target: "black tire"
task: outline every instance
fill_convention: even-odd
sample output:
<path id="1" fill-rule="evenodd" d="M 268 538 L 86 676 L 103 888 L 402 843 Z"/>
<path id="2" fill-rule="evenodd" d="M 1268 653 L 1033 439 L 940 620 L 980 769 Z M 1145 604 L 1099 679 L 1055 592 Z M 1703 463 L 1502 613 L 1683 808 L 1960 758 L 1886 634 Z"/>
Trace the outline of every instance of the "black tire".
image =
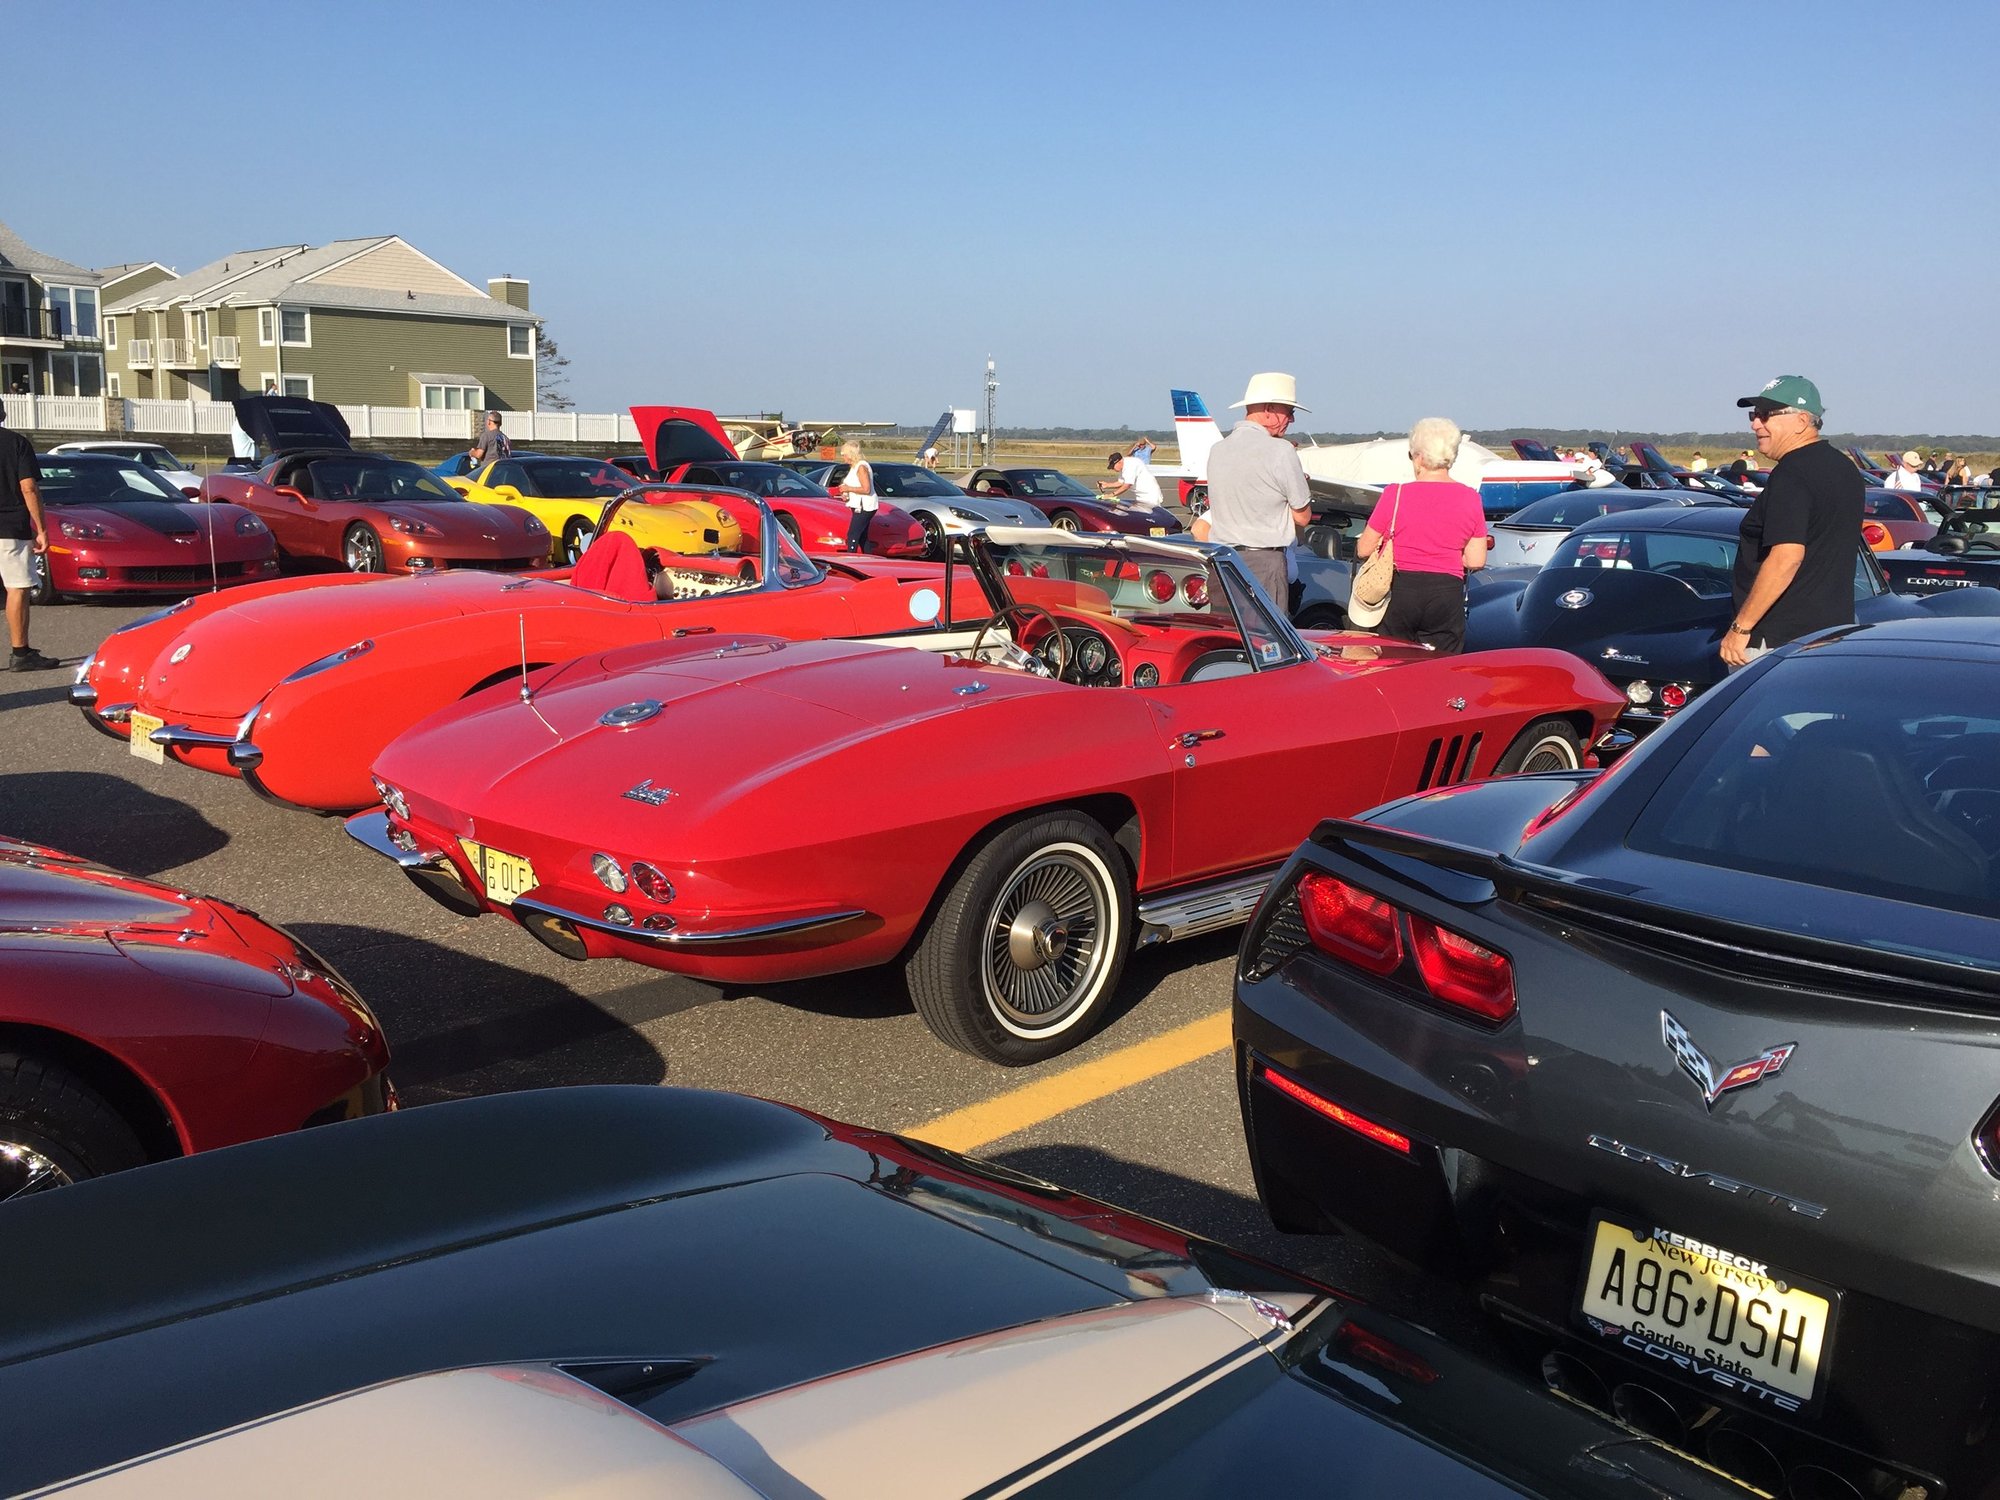
<path id="1" fill-rule="evenodd" d="M 942 524 L 929 512 L 918 512 L 917 517 L 923 529 L 926 543 L 926 559 L 941 560 L 946 556 L 947 542 L 946 533 Z"/>
<path id="2" fill-rule="evenodd" d="M 573 517 L 564 527 L 560 541 L 561 557 L 560 565 L 572 566 L 580 560 L 583 554 L 597 534 L 597 527 L 580 517 Z"/>
<path id="3" fill-rule="evenodd" d="M 53 590 L 48 560 L 45 556 L 33 555 L 31 559 L 33 578 L 29 593 L 31 607 L 52 605 L 60 601 L 60 596 Z"/>
<path id="4" fill-rule="evenodd" d="M 789 513 L 777 512 L 776 518 L 779 525 L 794 545 L 803 549 L 802 533 L 796 521 Z"/>
<path id="5" fill-rule="evenodd" d="M 1082 530 L 1081 523 L 1073 512 L 1066 510 L 1058 510 L 1050 513 L 1050 524 L 1057 529 L 1074 533 Z"/>
<path id="6" fill-rule="evenodd" d="M 378 573 L 384 571 L 382 544 L 374 530 L 364 523 L 357 523 L 349 527 L 343 538 L 342 559 L 347 570 L 356 573 Z"/>
<path id="7" fill-rule="evenodd" d="M 0 1201 L 144 1164 L 146 1155 L 134 1130 L 100 1095 L 67 1069 L 31 1053 L 0 1053 Z"/>
<path id="8" fill-rule="evenodd" d="M 906 964 L 906 979 L 918 1014 L 941 1042 L 972 1055 L 1007 1066 L 1029 1065 L 1068 1050 L 1092 1034 L 1116 989 L 1131 942 L 1133 899 L 1123 857 L 1098 823 L 1078 813 L 1033 817 L 1001 831 L 975 854 L 944 896 Z"/>
<path id="9" fill-rule="evenodd" d="M 1346 628 L 1346 619 L 1343 611 L 1338 606 L 1319 604 L 1307 608 L 1294 622 L 1299 628 L 1306 629 L 1339 631 Z"/>
<path id="10" fill-rule="evenodd" d="M 1574 728 L 1567 720 L 1547 718 L 1530 724 L 1513 742 L 1495 767 L 1495 774 L 1502 775 L 1530 772 L 1580 769 L 1582 762 L 1582 746 Z"/>

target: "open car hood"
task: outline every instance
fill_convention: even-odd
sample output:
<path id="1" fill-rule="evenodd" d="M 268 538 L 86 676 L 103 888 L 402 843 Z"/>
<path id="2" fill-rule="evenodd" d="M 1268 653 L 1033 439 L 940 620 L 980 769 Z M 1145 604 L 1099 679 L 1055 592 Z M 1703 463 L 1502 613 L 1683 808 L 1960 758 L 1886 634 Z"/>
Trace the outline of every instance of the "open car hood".
<path id="1" fill-rule="evenodd" d="M 699 461 L 736 462 L 740 456 L 709 409 L 679 406 L 634 406 L 629 409 L 644 444 L 648 461 L 658 473 L 664 474 L 683 465 Z"/>
<path id="2" fill-rule="evenodd" d="M 235 398 L 232 403 L 238 425 L 252 437 L 265 456 L 297 451 L 351 448 L 348 423 L 333 404 L 303 398 L 273 395 L 256 395 Z"/>

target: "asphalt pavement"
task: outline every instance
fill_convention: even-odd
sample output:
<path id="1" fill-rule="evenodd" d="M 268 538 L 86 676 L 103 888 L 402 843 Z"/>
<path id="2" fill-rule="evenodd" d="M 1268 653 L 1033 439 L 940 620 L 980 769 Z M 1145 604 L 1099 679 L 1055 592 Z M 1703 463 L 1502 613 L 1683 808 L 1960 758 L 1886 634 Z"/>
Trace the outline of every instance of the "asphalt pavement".
<path id="1" fill-rule="evenodd" d="M 1002 1069 L 945 1048 L 917 1020 L 896 970 L 869 971 L 765 990 L 723 989 L 617 961 L 566 962 L 499 917 L 464 920 L 435 905 L 346 835 L 340 821 L 271 807 L 234 780 L 135 758 L 124 743 L 94 732 L 66 700 L 72 672 L 0 675 L 0 831 L 243 905 L 288 928 L 338 966 L 374 1006 L 395 1052 L 391 1075 L 409 1105 L 522 1088 L 601 1083 L 660 1084 L 733 1090 L 785 1101 L 852 1122 L 900 1132 L 1184 1027 L 1228 1006 L 1234 932 L 1137 953 L 1128 964 L 1111 1023 L 1076 1051 L 1029 1069 Z M 1473 1321 L 1459 1295 L 1348 1240 L 1282 1235 L 1269 1228 L 1255 1197 L 1227 1053 L 1216 1051 L 983 1144 L 975 1152 L 1257 1254 L 1423 1322 L 1467 1332 Z M 117 626 L 159 604 L 130 606 L 74 604 L 35 610 L 32 635 L 37 647 L 74 665 Z"/>

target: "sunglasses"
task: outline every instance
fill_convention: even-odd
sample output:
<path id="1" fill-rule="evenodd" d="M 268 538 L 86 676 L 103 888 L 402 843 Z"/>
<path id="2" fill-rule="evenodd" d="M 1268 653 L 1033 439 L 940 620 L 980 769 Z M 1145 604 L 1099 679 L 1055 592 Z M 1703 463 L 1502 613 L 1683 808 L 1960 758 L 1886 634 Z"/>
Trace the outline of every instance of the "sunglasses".
<path id="1" fill-rule="evenodd" d="M 1774 418 L 1790 408 L 1779 406 L 1770 407 L 1754 408 L 1749 412 L 1749 419 L 1752 424 L 1762 423 L 1767 424 Z"/>

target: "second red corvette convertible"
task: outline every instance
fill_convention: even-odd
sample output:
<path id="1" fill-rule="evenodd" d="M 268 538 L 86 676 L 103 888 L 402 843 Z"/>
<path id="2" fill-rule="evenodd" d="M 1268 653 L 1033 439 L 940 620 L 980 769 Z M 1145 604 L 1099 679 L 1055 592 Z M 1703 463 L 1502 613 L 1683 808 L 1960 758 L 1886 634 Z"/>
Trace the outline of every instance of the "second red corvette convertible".
<path id="1" fill-rule="evenodd" d="M 715 636 L 592 656 L 479 695 L 414 727 L 375 762 L 387 810 L 352 819 L 349 829 L 453 911 L 502 913 L 568 958 L 620 957 L 713 980 L 759 984 L 901 962 L 921 1017 L 949 1045 L 1004 1064 L 1030 1063 L 1076 1045 L 1100 1024 L 1132 947 L 1205 933 L 1246 919 L 1274 868 L 1322 817 L 1492 773 L 1579 766 L 1624 702 L 1595 670 L 1563 652 L 1529 649 L 1442 658 L 1405 643 L 1298 634 L 1249 580 L 1234 552 L 1209 544 L 1021 529 L 973 536 L 967 561 L 999 608 L 976 632 L 938 631 L 928 647 Z M 1204 579 L 1207 609 L 1183 613 L 1177 576 Z"/>

